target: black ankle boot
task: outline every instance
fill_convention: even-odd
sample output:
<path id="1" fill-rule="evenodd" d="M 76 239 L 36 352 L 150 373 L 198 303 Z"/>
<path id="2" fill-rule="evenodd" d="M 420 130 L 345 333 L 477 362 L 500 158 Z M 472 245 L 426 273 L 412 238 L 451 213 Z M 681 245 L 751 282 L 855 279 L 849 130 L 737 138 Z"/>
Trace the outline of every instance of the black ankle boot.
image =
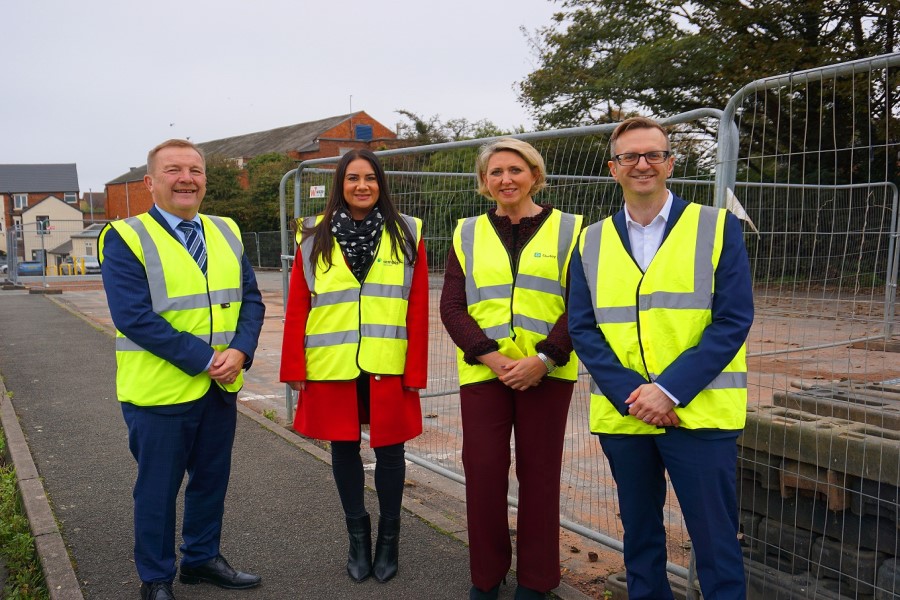
<path id="1" fill-rule="evenodd" d="M 540 592 L 530 588 L 528 588 L 519 584 L 516 589 L 514 597 L 514 600 L 542 600 L 546 598 L 546 593 Z"/>
<path id="2" fill-rule="evenodd" d="M 367 513 L 364 517 L 353 518 L 347 517 L 346 521 L 349 539 L 349 548 L 347 566 L 347 571 L 350 577 L 357 582 L 361 582 L 369 578 L 372 573 L 371 528 L 370 517 Z"/>
<path id="3" fill-rule="evenodd" d="M 398 571 L 400 518 L 393 519 L 380 517 L 376 543 L 373 567 L 373 573 L 376 580 L 383 583 L 394 577 Z"/>
<path id="4" fill-rule="evenodd" d="M 500 585 L 499 583 L 489 590 L 483 591 L 472 585 L 469 594 L 469 600 L 494 600 L 498 598 L 499 594 Z"/>

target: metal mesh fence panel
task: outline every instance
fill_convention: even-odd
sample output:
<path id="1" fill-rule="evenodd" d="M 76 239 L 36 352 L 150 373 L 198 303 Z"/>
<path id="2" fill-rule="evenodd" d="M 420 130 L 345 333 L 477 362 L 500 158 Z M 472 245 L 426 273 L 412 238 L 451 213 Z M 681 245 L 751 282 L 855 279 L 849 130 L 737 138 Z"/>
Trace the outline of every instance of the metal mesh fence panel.
<path id="1" fill-rule="evenodd" d="M 459 219 L 483 213 L 495 203 L 477 195 L 474 166 L 478 148 L 488 140 L 468 141 L 380 153 L 394 201 L 402 212 L 422 218 L 431 278 L 429 370 L 429 387 L 422 395 L 424 434 L 406 443 L 407 450 L 425 464 L 457 480 L 462 480 L 461 437 L 455 346 L 443 328 L 439 314 L 440 291 L 454 227 Z M 621 191 L 608 173 L 608 137 L 613 125 L 515 136 L 528 140 L 540 151 L 547 164 L 549 187 L 534 198 L 538 203 L 548 203 L 561 210 L 584 215 L 586 225 L 616 212 L 622 205 Z M 588 429 L 589 377 L 582 372 L 573 395 L 565 441 L 561 507 L 564 525 L 616 548 L 622 536 L 613 482 L 597 441 Z M 669 120 L 676 131 L 676 147 L 681 149 L 673 190 L 702 203 L 712 204 L 715 147 L 713 135 L 720 112 L 707 111 L 698 116 L 686 115 Z M 314 215 L 324 207 L 325 197 L 310 198 L 311 191 L 330 193 L 334 166 L 323 159 L 304 163 L 297 172 L 294 216 Z M 673 534 L 673 557 L 682 568 L 687 564 L 689 553 L 674 495 L 670 494 L 670 530 Z M 513 467 L 510 478 L 511 503 L 516 503 L 516 481 Z M 284 250 L 287 257 L 295 250 L 292 244 Z"/>
<path id="2" fill-rule="evenodd" d="M 896 315 L 898 182 L 900 147 L 897 95 L 900 90 L 900 54 L 756 82 L 746 87 L 726 108 L 726 119 L 735 114 L 739 135 L 734 191 L 755 226 L 746 235 L 754 281 L 756 317 L 749 341 L 749 406 L 747 427 L 739 442 L 739 482 L 740 515 L 751 590 L 761 597 L 774 597 L 788 589 L 802 587 L 807 597 L 897 598 L 900 591 L 898 572 L 898 491 L 900 487 L 900 346 L 895 338 Z"/>
<path id="3" fill-rule="evenodd" d="M 99 277 L 99 264 L 96 260 L 98 251 L 97 239 L 105 221 L 58 219 L 48 216 L 27 222 L 17 222 L 6 231 L 4 243 L 6 255 L 6 272 L 2 275 L 14 283 L 47 286 L 58 283 L 65 283 L 69 287 Z"/>
<path id="4" fill-rule="evenodd" d="M 798 589 L 807 597 L 897 598 L 900 477 L 900 345 L 896 338 L 896 293 L 898 254 L 898 178 L 900 158 L 898 54 L 754 82 L 745 87 L 722 112 L 696 111 L 662 121 L 671 129 L 678 163 L 669 188 L 684 198 L 704 204 L 726 206 L 745 220 L 745 235 L 754 282 L 756 318 L 748 343 L 749 412 L 747 428 L 740 439 L 738 468 L 741 532 L 748 568 L 751 597 L 770 598 Z M 424 434 L 406 445 L 415 460 L 461 481 L 461 434 L 454 346 L 442 327 L 438 309 L 443 272 L 456 220 L 482 213 L 493 204 L 476 194 L 473 170 L 477 149 L 486 139 L 380 152 L 399 210 L 423 219 L 431 273 L 431 328 L 429 386 L 423 396 Z M 607 169 L 610 125 L 518 135 L 534 144 L 546 159 L 549 187 L 535 199 L 584 216 L 586 225 L 615 212 L 623 200 Z M 565 526 L 615 548 L 622 548 L 614 484 L 599 446 L 588 430 L 588 377 L 582 372 L 573 397 L 565 443 L 561 503 Z M 295 177 L 294 218 L 314 214 L 324 207 L 324 198 L 311 198 L 313 189 L 330 191 L 334 158 L 306 162 L 288 176 Z M 666 507 L 670 571 L 685 576 L 691 548 L 675 497 L 670 488 Z M 294 252 L 291 235 L 284 234 L 281 251 L 285 266 Z M 510 476 L 511 503 L 515 503 L 516 481 Z"/>

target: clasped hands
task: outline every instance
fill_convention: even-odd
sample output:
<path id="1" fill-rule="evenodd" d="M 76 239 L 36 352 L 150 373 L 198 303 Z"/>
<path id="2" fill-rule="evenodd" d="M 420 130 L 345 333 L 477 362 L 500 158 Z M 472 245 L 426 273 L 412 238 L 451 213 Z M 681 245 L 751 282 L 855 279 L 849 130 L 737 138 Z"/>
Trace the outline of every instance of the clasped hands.
<path id="1" fill-rule="evenodd" d="M 223 384 L 229 384 L 233 383 L 241 372 L 246 361 L 246 355 L 241 351 L 233 348 L 229 348 L 221 352 L 215 350 L 213 360 L 208 370 L 208 374 L 213 380 Z"/>
<path id="2" fill-rule="evenodd" d="M 497 351 L 489 353 L 476 358 L 492 370 L 502 383 L 515 390 L 522 391 L 538 385 L 543 377 L 547 374 L 547 368 L 543 361 L 536 356 L 530 356 L 519 359 L 511 359 Z"/>
<path id="3" fill-rule="evenodd" d="M 625 402 L 629 407 L 628 413 L 648 424 L 663 427 L 671 426 L 676 427 L 681 423 L 674 409 L 675 403 L 656 385 L 652 383 L 640 385 L 631 393 Z"/>

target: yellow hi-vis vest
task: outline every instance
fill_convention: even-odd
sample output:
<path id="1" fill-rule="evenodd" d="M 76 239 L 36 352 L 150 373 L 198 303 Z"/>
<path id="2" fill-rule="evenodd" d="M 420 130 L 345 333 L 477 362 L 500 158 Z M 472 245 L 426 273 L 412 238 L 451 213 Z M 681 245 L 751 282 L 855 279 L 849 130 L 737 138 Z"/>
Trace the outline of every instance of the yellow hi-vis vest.
<path id="1" fill-rule="evenodd" d="M 201 215 L 208 260 L 206 277 L 180 240 L 174 237 L 147 212 L 137 216 L 109 223 L 108 227 L 114 228 L 144 266 L 150 291 L 153 311 L 170 323 L 174 329 L 196 336 L 218 352 L 227 349 L 235 334 L 242 301 L 242 265 L 243 248 L 239 229 L 231 219 Z M 117 393 L 119 400 L 141 406 L 160 406 L 177 404 L 196 400 L 205 394 L 212 382 L 206 370 L 192 377 L 170 362 L 147 351 L 118 331 L 116 331 Z M 242 372 L 232 384 L 218 384 L 227 391 L 236 392 L 243 386 Z M 100 235 L 99 254 L 102 262 L 106 228 Z"/>
<path id="2" fill-rule="evenodd" d="M 346 262 L 338 244 L 332 244 L 332 266 L 327 268 L 321 255 L 315 267 L 310 261 L 314 236 L 304 236 L 300 230 L 296 239 L 301 248 L 305 278 L 311 297 L 305 337 L 305 352 L 307 379 L 314 381 L 336 381 L 353 380 L 363 372 L 382 375 L 402 375 L 405 369 L 407 345 L 406 317 L 414 267 L 405 261 L 402 252 L 398 259 L 392 255 L 389 235 L 383 230 L 374 260 L 362 284 L 355 277 Z M 415 237 L 416 249 L 421 238 L 422 220 L 401 214 Z M 311 228 L 322 219 L 322 215 L 304 219 L 304 228 Z"/>
<path id="3" fill-rule="evenodd" d="M 582 221 L 582 216 L 552 210 L 520 251 L 517 274 L 513 275 L 512 260 L 487 214 L 460 220 L 453 236 L 454 251 L 465 276 L 468 311 L 489 338 L 498 341 L 500 352 L 509 358 L 518 359 L 536 354 L 535 345 L 547 337 L 556 321 L 565 311 L 565 289 L 569 263 Z M 497 378 L 494 372 L 484 364 L 470 365 L 465 362 L 463 351 L 457 347 L 457 359 L 460 386 Z M 554 371 L 551 377 L 569 381 L 577 379 L 577 361 L 573 352 L 568 362 Z"/>
<path id="4" fill-rule="evenodd" d="M 725 210 L 689 204 L 661 246 L 644 274 L 628 254 L 610 217 L 585 229 L 581 236 L 580 245 L 585 275 L 591 294 L 596 323 L 623 365 L 642 374 L 651 382 L 686 349 L 697 345 L 705 329 L 712 321 L 711 310 L 716 268 L 720 259 L 726 214 Z M 744 428 L 747 399 L 746 348 L 743 344 L 725 369 L 685 406 L 675 408 L 681 427 L 692 429 L 713 429 L 736 430 Z M 592 381 L 590 428 L 593 433 L 632 434 L 657 434 L 666 431 L 629 415 L 623 417 Z"/>

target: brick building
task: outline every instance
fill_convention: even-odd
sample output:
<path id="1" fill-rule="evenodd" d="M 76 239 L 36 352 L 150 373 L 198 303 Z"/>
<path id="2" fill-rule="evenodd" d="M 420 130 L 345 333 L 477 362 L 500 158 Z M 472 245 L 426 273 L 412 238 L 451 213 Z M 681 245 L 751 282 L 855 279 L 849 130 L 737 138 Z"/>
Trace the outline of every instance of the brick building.
<path id="1" fill-rule="evenodd" d="M 196 144 L 209 156 L 218 155 L 234 160 L 242 169 L 250 159 L 263 154 L 274 152 L 282 153 L 299 162 L 307 159 L 338 156 L 351 149 L 362 148 L 378 150 L 403 146 L 404 142 L 397 139 L 396 134 L 363 111 L 350 113 L 320 120 Z M 122 218 L 145 212 L 152 206 L 152 199 L 142 180 L 147 169 L 145 165 L 131 170 L 106 184 L 106 217 L 110 219 Z"/>
<path id="2" fill-rule="evenodd" d="M 0 164 L 0 240 L 6 239 L 8 231 L 21 231 L 23 215 L 28 209 L 49 198 L 53 198 L 67 205 L 77 207 L 79 195 L 79 188 L 76 164 Z M 17 254 L 22 256 L 24 252 L 21 233 L 16 236 Z M 0 241 L 0 251 L 5 252 L 9 250 L 7 243 Z"/>

